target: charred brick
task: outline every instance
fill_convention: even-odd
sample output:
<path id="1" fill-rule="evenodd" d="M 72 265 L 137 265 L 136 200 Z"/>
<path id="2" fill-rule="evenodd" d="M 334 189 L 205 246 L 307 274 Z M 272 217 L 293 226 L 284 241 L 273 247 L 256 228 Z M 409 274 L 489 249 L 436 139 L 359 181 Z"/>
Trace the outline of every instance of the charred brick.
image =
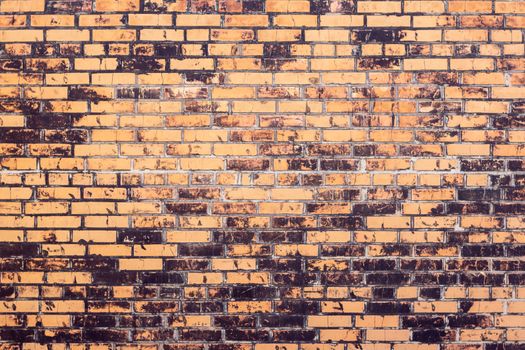
<path id="1" fill-rule="evenodd" d="M 330 272 L 328 273 L 324 273 L 321 277 L 321 283 L 324 285 L 360 285 L 363 281 L 363 277 L 361 274 L 357 274 L 348 272 Z"/>
<path id="2" fill-rule="evenodd" d="M 256 318 L 252 316 L 226 316 L 218 315 L 214 317 L 214 324 L 219 327 L 225 328 L 226 329 L 231 328 L 242 327 L 246 328 L 247 327 L 256 327 Z"/>
<path id="3" fill-rule="evenodd" d="M 483 171 L 500 171 L 504 169 L 504 162 L 500 160 L 478 159 L 474 160 L 461 160 L 461 171 L 476 171 L 478 172 Z"/>
<path id="4" fill-rule="evenodd" d="M 203 203 L 183 203 L 179 202 L 175 203 L 174 202 L 170 202 L 165 204 L 167 213 L 183 215 L 186 214 L 206 214 L 208 209 L 207 204 Z"/>
<path id="5" fill-rule="evenodd" d="M 147 272 L 138 277 L 141 279 L 142 283 L 149 284 L 180 284 L 184 283 L 184 279 L 180 273 L 164 272 Z"/>
<path id="6" fill-rule="evenodd" d="M 303 328 L 305 320 L 303 316 L 289 315 L 282 316 L 270 315 L 262 315 L 260 319 L 261 326 L 266 327 L 296 327 Z"/>
<path id="7" fill-rule="evenodd" d="M 385 315 L 388 314 L 407 314 L 411 312 L 409 303 L 389 302 L 372 302 L 368 304 L 368 313 L 371 314 Z"/>
<path id="8" fill-rule="evenodd" d="M 39 255 L 39 245 L 31 243 L 0 243 L 0 257 L 34 257 Z"/>
<path id="9" fill-rule="evenodd" d="M 226 340 L 247 341 L 268 341 L 270 337 L 270 333 L 268 330 L 254 329 L 227 329 L 225 333 Z"/>
<path id="10" fill-rule="evenodd" d="M 468 257 L 491 257 L 489 256 L 498 257 L 504 256 L 504 247 L 499 245 L 466 245 L 461 248 L 461 252 L 463 256 Z"/>
<path id="11" fill-rule="evenodd" d="M 316 337 L 316 330 L 273 330 L 273 337 L 274 341 L 282 342 L 295 341 L 293 342 L 300 341 L 313 341 Z"/>
<path id="12" fill-rule="evenodd" d="M 302 267 L 302 263 L 300 259 L 260 259 L 258 263 L 259 270 L 276 271 L 301 271 Z"/>
<path id="13" fill-rule="evenodd" d="M 287 272 L 289 273 L 275 273 L 273 276 L 275 285 L 298 286 L 304 286 L 314 284 L 317 279 L 317 275 L 313 273 L 293 273 Z"/>
<path id="14" fill-rule="evenodd" d="M 286 43 L 265 43 L 263 47 L 263 57 L 268 58 L 290 58 L 291 56 L 291 45 Z"/>
<path id="15" fill-rule="evenodd" d="M 119 271 L 121 272 L 113 271 L 97 271 L 93 273 L 93 283 L 97 284 L 107 284 L 124 285 L 136 283 L 138 280 L 138 274 L 135 272 L 129 272 Z"/>
<path id="16" fill-rule="evenodd" d="M 358 162 L 355 160 L 321 160 L 320 167 L 321 165 L 321 170 L 332 171 L 354 171 L 358 169 Z"/>
<path id="17" fill-rule="evenodd" d="M 357 215 L 370 216 L 375 215 L 392 214 L 396 214 L 396 203 L 374 203 L 372 204 L 354 204 L 353 209 L 353 213 Z"/>
<path id="18" fill-rule="evenodd" d="M 401 318 L 402 328 L 445 328 L 445 318 L 441 316 L 435 316 L 419 315 L 417 316 L 405 316 Z"/>
<path id="19" fill-rule="evenodd" d="M 232 298 L 241 300 L 243 299 L 272 298 L 276 296 L 276 292 L 275 288 L 271 287 L 255 286 L 250 286 L 246 287 L 234 287 L 232 290 Z"/>
<path id="20" fill-rule="evenodd" d="M 2 128 L 0 131 L 0 142 L 19 142 L 23 143 L 32 142 L 38 142 L 40 139 L 40 134 L 38 130 L 26 129 L 21 129 L 7 128 L 9 129 Z"/>
<path id="21" fill-rule="evenodd" d="M 394 270 L 396 266 L 396 260 L 380 259 L 365 259 L 363 260 L 353 260 L 353 269 L 360 271 L 380 271 L 382 270 L 387 271 Z"/>
<path id="22" fill-rule="evenodd" d="M 363 219 L 360 217 L 320 217 L 320 224 L 322 227 L 329 228 L 331 227 L 336 228 L 354 229 L 358 229 L 363 227 Z"/>
<path id="23" fill-rule="evenodd" d="M 217 244 L 203 244 L 199 245 L 185 244 L 180 244 L 178 247 L 180 256 L 201 256 L 205 257 L 214 256 L 219 256 L 223 255 L 224 246 Z"/>
<path id="24" fill-rule="evenodd" d="M 458 189 L 458 199 L 461 200 L 479 201 L 483 201 L 500 200 L 500 191 L 496 189 Z"/>
<path id="25" fill-rule="evenodd" d="M 85 329 L 83 335 L 83 340 L 91 342 L 105 342 L 109 341 L 118 342 L 127 342 L 129 335 L 127 330 L 113 329 Z"/>
<path id="26" fill-rule="evenodd" d="M 255 232 L 249 231 L 238 231 L 234 232 L 224 231 L 213 231 L 213 241 L 217 243 L 247 243 L 251 242 L 255 240 Z"/>
<path id="27" fill-rule="evenodd" d="M 395 30 L 375 29 L 373 30 L 361 30 L 355 31 L 352 35 L 354 42 L 359 43 L 367 43 L 374 42 L 389 43 L 396 42 L 405 36 L 400 30 Z"/>
<path id="28" fill-rule="evenodd" d="M 391 272 L 389 273 L 371 273 L 366 276 L 366 283 L 370 285 L 397 285 L 409 283 L 408 282 L 410 278 L 410 275 L 402 273 L 396 272 Z"/>
<path id="29" fill-rule="evenodd" d="M 451 338 L 451 334 L 449 331 L 439 330 L 415 330 L 413 333 L 413 340 L 419 342 L 431 344 L 432 343 L 440 343 L 445 342 Z"/>
<path id="30" fill-rule="evenodd" d="M 490 214 L 490 204 L 484 202 L 464 203 L 457 202 L 453 203 L 447 203 L 447 212 L 450 214 Z"/>

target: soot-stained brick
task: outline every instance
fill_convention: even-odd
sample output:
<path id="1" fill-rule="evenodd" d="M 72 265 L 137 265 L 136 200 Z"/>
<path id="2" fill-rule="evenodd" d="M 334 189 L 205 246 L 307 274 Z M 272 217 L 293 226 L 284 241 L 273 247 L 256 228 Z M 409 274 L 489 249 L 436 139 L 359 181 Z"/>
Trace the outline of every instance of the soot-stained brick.
<path id="1" fill-rule="evenodd" d="M 51 130 L 45 131 L 44 135 L 44 139 L 49 142 L 56 143 L 74 143 L 72 144 L 81 143 L 85 143 L 88 138 L 88 134 L 86 130 L 66 129 L 68 130 Z"/>
<path id="2" fill-rule="evenodd" d="M 270 331 L 265 329 L 227 329 L 225 334 L 226 340 L 235 341 L 259 341 L 261 342 L 268 341 L 270 337 Z"/>
<path id="3" fill-rule="evenodd" d="M 107 329 L 86 329 L 83 333 L 83 339 L 86 341 L 92 342 L 105 341 L 124 342 L 128 340 L 129 335 L 127 330 Z"/>
<path id="4" fill-rule="evenodd" d="M 392 314 L 407 314 L 411 312 L 409 303 L 391 302 L 375 302 L 371 303 L 368 303 L 368 312 L 371 314 L 385 315 Z"/>
<path id="5" fill-rule="evenodd" d="M 71 115 L 63 114 L 52 114 L 40 113 L 26 116 L 26 127 L 33 129 L 63 129 L 71 126 Z"/>
<path id="6" fill-rule="evenodd" d="M 520 1 L 483 1 L 463 3 L 440 1 L 271 0 L 0 0 L 0 201 L 0 341 L 2 350 L 79 348 L 193 350 L 400 349 L 406 347 L 452 350 L 522 350 L 521 289 L 525 286 L 525 246 L 523 242 L 525 187 L 523 131 L 525 125 L 523 39 Z"/>
<path id="7" fill-rule="evenodd" d="M 87 12 L 91 11 L 93 7 L 91 2 L 87 2 L 83 0 L 50 0 L 46 2 L 46 12 L 51 13 L 68 13 L 83 12 Z"/>
<path id="8" fill-rule="evenodd" d="M 439 287 L 437 288 L 421 288 L 419 294 L 420 297 L 426 299 L 440 299 L 441 295 L 441 291 Z"/>
<path id="9" fill-rule="evenodd" d="M 0 129 L 0 141 L 5 142 L 38 142 L 40 139 L 40 134 L 38 130 L 24 129 Z"/>
<path id="10" fill-rule="evenodd" d="M 0 339 L 7 341 L 31 342 L 35 341 L 34 331 L 29 329 L 25 330 L 19 329 L 4 329 L 0 330 Z"/>
<path id="11" fill-rule="evenodd" d="M 413 284 L 422 286 L 429 285 L 458 284 L 458 275 L 455 273 L 426 273 L 424 274 L 415 274 L 413 278 Z"/>
<path id="12" fill-rule="evenodd" d="M 94 271 L 93 274 L 93 283 L 106 284 L 126 285 L 132 283 L 136 283 L 138 279 L 138 272 L 129 272 L 121 271 L 123 272 L 113 271 Z"/>
<path id="13" fill-rule="evenodd" d="M 275 272 L 282 271 L 301 271 L 302 267 L 302 263 L 300 259 L 259 259 L 259 270 L 277 271 Z"/>
<path id="14" fill-rule="evenodd" d="M 504 247 L 497 245 L 464 245 L 461 251 L 463 256 L 472 257 L 491 257 L 489 256 L 497 257 L 504 256 Z"/>
<path id="15" fill-rule="evenodd" d="M 425 343 L 440 343 L 445 342 L 451 339 L 453 334 L 449 331 L 439 330 L 417 330 L 413 332 L 413 340 L 418 342 Z"/>
<path id="16" fill-rule="evenodd" d="M 276 242 L 280 242 L 299 243 L 303 241 L 304 232 L 298 231 L 274 232 L 276 231 L 264 231 L 259 233 L 259 240 L 262 242 L 272 243 Z"/>
<path id="17" fill-rule="evenodd" d="M 223 245 L 217 244 L 201 244 L 197 245 L 187 244 L 182 244 L 178 246 L 179 248 L 179 256 L 219 256 L 223 255 L 224 248 Z"/>
<path id="18" fill-rule="evenodd" d="M 142 283 L 149 284 L 180 284 L 184 283 L 183 277 L 180 273 L 166 272 L 148 272 L 146 273 L 142 273 L 139 277 Z"/>
<path id="19" fill-rule="evenodd" d="M 484 272 L 478 273 L 464 273 L 460 275 L 460 283 L 467 286 L 474 285 L 483 285 L 498 286 L 502 286 L 506 276 L 499 274 L 492 274 Z"/>
<path id="20" fill-rule="evenodd" d="M 464 171 L 498 171 L 503 170 L 504 166 L 504 162 L 501 160 L 463 160 L 461 163 L 461 170 Z"/>
<path id="21" fill-rule="evenodd" d="M 290 58 L 291 56 L 291 45 L 287 43 L 276 44 L 272 43 L 265 43 L 263 46 L 263 57 L 266 58 Z"/>
<path id="22" fill-rule="evenodd" d="M 490 214 L 490 204 L 483 202 L 461 203 L 457 202 L 448 204 L 447 208 L 447 212 L 451 214 Z"/>
<path id="23" fill-rule="evenodd" d="M 90 100 L 94 101 L 107 100 L 111 100 L 110 96 L 106 94 L 106 95 L 102 93 L 95 88 L 85 87 L 72 87 L 69 89 L 68 98 L 71 100 Z"/>
<path id="24" fill-rule="evenodd" d="M 238 231 L 234 232 L 222 231 L 213 231 L 213 241 L 219 243 L 249 243 L 254 241 L 256 232 L 250 231 Z"/>
<path id="25" fill-rule="evenodd" d="M 288 273 L 274 273 L 274 282 L 276 285 L 297 286 L 301 286 L 310 285 L 314 283 L 317 279 L 316 275 L 312 273 L 292 273 L 286 272 Z"/>
<path id="26" fill-rule="evenodd" d="M 321 163 L 321 170 L 325 170 L 332 171 L 337 170 L 341 171 L 346 171 L 357 170 L 358 166 L 358 162 L 355 160 L 322 160 Z"/>
<path id="27" fill-rule="evenodd" d="M 352 33 L 352 38 L 354 42 L 359 43 L 366 43 L 375 42 L 386 43 L 397 42 L 405 36 L 400 30 L 392 29 L 375 29 L 373 30 L 358 30 Z"/>
<path id="28" fill-rule="evenodd" d="M 15 288 L 12 286 L 4 286 L 0 287 L 0 296 L 1 298 L 14 297 L 15 295 Z"/>
<path id="29" fill-rule="evenodd" d="M 154 44 L 154 51 L 156 56 L 165 57 L 176 57 L 180 58 L 183 57 L 183 52 L 181 44 L 171 43 L 157 43 L 159 44 Z"/>
<path id="30" fill-rule="evenodd" d="M 162 69 L 162 65 L 160 61 L 154 58 L 143 57 L 139 57 L 129 58 L 118 58 L 117 70 L 124 71 L 157 71 Z"/>
<path id="31" fill-rule="evenodd" d="M 205 214 L 207 211 L 207 205 L 199 203 L 166 203 L 166 212 L 173 214 Z"/>
<path id="32" fill-rule="evenodd" d="M 27 243 L 23 244 L 7 243 L 0 243 L 0 257 L 35 257 L 39 255 L 39 247 L 37 244 Z"/>
<path id="33" fill-rule="evenodd" d="M 463 200 L 471 200 L 475 201 L 482 200 L 500 200 L 500 191 L 492 189 L 459 189 L 458 192 L 458 199 Z"/>
<path id="34" fill-rule="evenodd" d="M 364 59 L 358 59 L 358 67 L 362 69 L 391 69 L 400 67 L 401 60 L 397 58 L 368 58 Z M 363 38 L 363 35 L 359 36 Z M 371 38 L 366 40 L 372 40 Z"/>
<path id="35" fill-rule="evenodd" d="M 376 300 L 386 300 L 395 299 L 395 296 L 396 288 L 373 287 L 372 290 L 373 299 Z"/>
<path id="36" fill-rule="evenodd" d="M 376 204 L 355 204 L 353 207 L 353 213 L 357 215 L 369 216 L 373 215 L 384 214 L 396 214 L 396 205 L 392 203 L 378 203 Z"/>
<path id="37" fill-rule="evenodd" d="M 356 5 L 354 0 L 310 0 L 310 12 L 319 14 L 334 13 L 342 13 L 347 14 L 354 13 L 355 9 L 356 9 Z"/>
<path id="38" fill-rule="evenodd" d="M 419 316 L 403 316 L 401 319 L 402 326 L 405 328 L 431 328 L 429 329 L 438 328 L 444 328 L 446 324 L 443 316 L 418 315 Z"/>
<path id="39" fill-rule="evenodd" d="M 364 259 L 362 260 L 355 260 L 352 265 L 354 270 L 363 271 L 379 271 L 383 270 L 387 271 L 390 270 L 394 270 L 396 266 L 396 261 L 389 259 Z"/>
<path id="40" fill-rule="evenodd" d="M 525 212 L 525 204 L 515 203 L 497 203 L 495 204 L 494 205 L 494 212 L 499 215 L 517 215 L 524 214 Z"/>
<path id="41" fill-rule="evenodd" d="M 385 285 L 396 285 L 409 283 L 410 275 L 402 273 L 396 272 L 390 272 L 388 273 L 372 273 L 367 275 L 366 280 L 367 284 L 374 285 L 380 284 Z"/>

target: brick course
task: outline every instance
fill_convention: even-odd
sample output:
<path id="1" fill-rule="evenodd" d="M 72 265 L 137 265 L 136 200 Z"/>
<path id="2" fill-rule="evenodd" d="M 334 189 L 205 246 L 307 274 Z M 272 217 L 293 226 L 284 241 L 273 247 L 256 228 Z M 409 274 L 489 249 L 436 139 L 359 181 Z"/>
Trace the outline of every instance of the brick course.
<path id="1" fill-rule="evenodd" d="M 0 350 L 525 350 L 525 77 L 525 0 L 0 0 Z"/>

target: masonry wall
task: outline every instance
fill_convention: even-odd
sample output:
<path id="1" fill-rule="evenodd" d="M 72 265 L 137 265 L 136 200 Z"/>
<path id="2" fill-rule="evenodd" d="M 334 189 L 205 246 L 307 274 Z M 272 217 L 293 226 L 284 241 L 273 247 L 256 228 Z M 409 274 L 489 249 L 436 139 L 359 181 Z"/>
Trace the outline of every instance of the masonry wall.
<path id="1" fill-rule="evenodd" d="M 0 349 L 5 350 L 465 350 L 525 350 L 525 60 L 524 55 L 525 1 L 493 0 L 63 0 L 1 0 L 0 11 Z"/>

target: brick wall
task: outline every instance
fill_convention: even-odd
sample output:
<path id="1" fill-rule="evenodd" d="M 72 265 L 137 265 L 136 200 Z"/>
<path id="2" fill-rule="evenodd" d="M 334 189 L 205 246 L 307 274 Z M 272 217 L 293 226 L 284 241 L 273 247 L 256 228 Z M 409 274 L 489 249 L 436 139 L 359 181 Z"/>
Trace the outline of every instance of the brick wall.
<path id="1" fill-rule="evenodd" d="M 0 0 L 0 350 L 14 350 L 521 350 L 525 349 L 525 66 L 524 51 L 525 1 L 513 0 Z"/>

